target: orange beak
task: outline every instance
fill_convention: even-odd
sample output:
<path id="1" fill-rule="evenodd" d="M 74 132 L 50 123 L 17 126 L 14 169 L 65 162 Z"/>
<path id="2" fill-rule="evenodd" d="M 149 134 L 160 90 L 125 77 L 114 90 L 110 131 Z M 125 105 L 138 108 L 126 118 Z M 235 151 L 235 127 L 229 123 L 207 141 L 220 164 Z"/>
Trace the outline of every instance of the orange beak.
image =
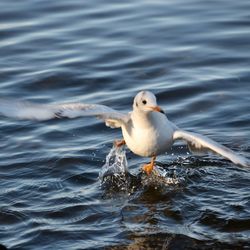
<path id="1" fill-rule="evenodd" d="M 159 106 L 155 106 L 150 108 L 152 109 L 152 110 L 157 112 L 161 112 L 162 113 L 163 112 L 161 108 Z"/>

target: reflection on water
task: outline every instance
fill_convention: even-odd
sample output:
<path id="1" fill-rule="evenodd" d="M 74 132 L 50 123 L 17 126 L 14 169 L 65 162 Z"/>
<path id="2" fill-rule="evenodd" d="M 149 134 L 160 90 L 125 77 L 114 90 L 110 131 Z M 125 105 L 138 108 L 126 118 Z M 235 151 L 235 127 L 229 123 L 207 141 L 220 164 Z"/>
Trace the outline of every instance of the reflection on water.
<path id="1" fill-rule="evenodd" d="M 147 89 L 155 93 L 161 106 L 171 120 L 184 129 L 205 134 L 250 159 L 249 127 L 250 79 L 249 67 L 250 63 L 249 1 L 202 1 L 198 0 L 156 1 L 137 0 L 124 2 L 98 0 L 88 1 L 71 0 L 51 1 L 43 0 L 9 1 L 3 0 L 0 5 L 0 97 L 9 97 L 48 103 L 71 102 L 99 103 L 124 111 L 130 111 L 134 95 L 140 90 Z M 122 138 L 120 131 L 108 129 L 100 121 L 93 119 L 60 120 L 44 122 L 18 121 L 0 117 L 0 201 L 0 243 L 12 249 L 124 249 L 128 248 L 149 249 L 234 249 L 249 248 L 250 232 L 249 214 L 250 208 L 249 170 L 240 168 L 215 155 L 195 156 L 189 155 L 187 148 L 179 144 L 175 145 L 168 154 L 158 157 L 156 172 L 149 179 L 140 169 L 148 160 L 134 155 L 130 152 L 111 150 L 113 140 Z"/>

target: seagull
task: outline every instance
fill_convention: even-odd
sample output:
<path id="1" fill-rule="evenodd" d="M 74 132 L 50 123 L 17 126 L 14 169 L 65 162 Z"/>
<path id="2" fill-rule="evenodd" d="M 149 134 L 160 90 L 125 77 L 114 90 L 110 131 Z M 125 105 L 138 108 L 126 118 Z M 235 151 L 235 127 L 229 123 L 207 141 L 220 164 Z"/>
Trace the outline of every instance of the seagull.
<path id="1" fill-rule="evenodd" d="M 230 149 L 200 134 L 186 131 L 179 128 L 173 123 L 169 121 L 164 111 L 157 104 L 156 96 L 151 91 L 140 91 L 134 98 L 132 112 L 125 114 L 107 106 L 98 104 L 71 103 L 57 104 L 37 104 L 29 102 L 6 99 L 0 99 L 0 114 L 10 118 L 36 120 L 40 121 L 59 118 L 72 118 L 90 116 L 94 116 L 103 120 L 108 127 L 115 128 L 121 128 L 123 139 L 115 141 L 115 145 L 119 147 L 125 144 L 134 154 L 144 157 L 151 157 L 150 163 L 143 165 L 142 169 L 149 176 L 154 168 L 156 157 L 167 152 L 172 146 L 175 141 L 179 140 L 183 140 L 187 142 L 188 146 L 191 151 L 211 151 L 222 156 L 237 165 L 245 167 L 250 167 L 249 160 L 237 154 Z"/>

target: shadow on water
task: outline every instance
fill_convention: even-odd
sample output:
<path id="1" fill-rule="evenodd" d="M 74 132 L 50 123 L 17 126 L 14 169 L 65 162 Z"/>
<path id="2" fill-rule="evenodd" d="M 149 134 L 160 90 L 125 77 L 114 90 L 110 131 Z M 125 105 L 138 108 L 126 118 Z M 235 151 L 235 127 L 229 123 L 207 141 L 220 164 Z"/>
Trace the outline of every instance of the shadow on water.
<path id="1" fill-rule="evenodd" d="M 156 233 L 158 234 L 138 235 L 131 235 L 132 244 L 121 246 L 108 247 L 104 249 L 108 249 L 112 250 L 133 249 L 151 249 L 174 250 L 210 250 L 225 249 L 229 250 L 238 249 L 249 249 L 247 243 L 240 243 L 230 244 L 217 242 L 207 241 L 201 241 L 184 235 L 178 234 Z"/>
<path id="2" fill-rule="evenodd" d="M 7 249 L 4 245 L 0 244 L 0 250 L 7 250 Z"/>

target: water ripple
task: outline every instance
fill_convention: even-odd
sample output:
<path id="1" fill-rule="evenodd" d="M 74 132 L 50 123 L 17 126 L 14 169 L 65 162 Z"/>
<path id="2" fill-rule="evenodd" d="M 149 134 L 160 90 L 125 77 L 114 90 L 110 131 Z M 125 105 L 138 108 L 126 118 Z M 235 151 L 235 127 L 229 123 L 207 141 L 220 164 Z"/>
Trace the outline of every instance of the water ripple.
<path id="1" fill-rule="evenodd" d="M 250 78 L 249 69 L 250 62 L 249 1 L 214 1 L 204 2 L 196 0 L 159 1 L 145 1 L 139 0 L 122 2 L 97 0 L 85 1 L 74 0 L 70 1 L 27 0 L 23 1 L 0 1 L 0 97 L 12 97 L 44 103 L 74 102 L 99 103 L 130 112 L 134 95 L 140 90 L 148 89 L 156 93 L 160 104 L 171 119 L 184 129 L 200 132 L 250 158 L 249 129 Z M 128 248 L 147 249 L 202 249 L 234 249 L 249 248 L 249 219 L 250 207 L 249 172 L 217 156 L 191 156 L 186 146 L 177 143 L 168 154 L 157 158 L 158 174 L 147 179 L 140 171 L 141 165 L 149 161 L 127 152 L 128 167 L 123 176 L 108 172 L 102 167 L 115 139 L 121 138 L 120 131 L 107 129 L 101 122 L 94 119 L 84 119 L 53 121 L 38 123 L 27 121 L 17 121 L 0 117 L 0 173 L 1 179 L 0 198 L 1 202 L 0 217 L 2 224 L 0 231 L 0 242 L 12 249 L 124 249 Z M 102 180 L 97 177 L 105 172 Z"/>

